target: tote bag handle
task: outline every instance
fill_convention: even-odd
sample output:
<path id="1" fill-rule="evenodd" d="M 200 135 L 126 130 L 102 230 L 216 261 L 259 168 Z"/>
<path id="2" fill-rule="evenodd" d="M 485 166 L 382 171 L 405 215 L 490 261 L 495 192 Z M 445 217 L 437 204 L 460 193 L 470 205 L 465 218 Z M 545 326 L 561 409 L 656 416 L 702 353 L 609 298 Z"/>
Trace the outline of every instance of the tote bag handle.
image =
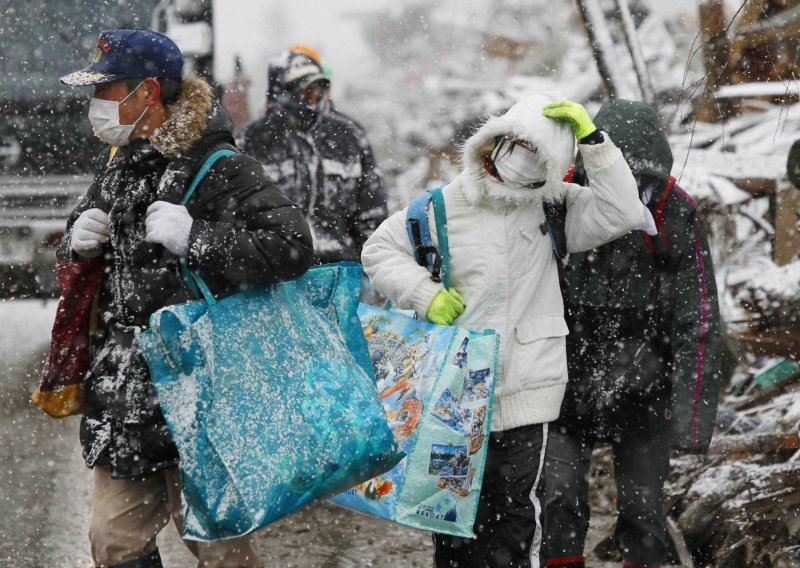
<path id="1" fill-rule="evenodd" d="M 216 303 L 216 299 L 203 279 L 197 272 L 190 269 L 185 257 L 181 257 L 179 261 L 181 273 L 184 280 L 187 285 L 196 298 L 202 297 L 210 306 Z M 223 157 L 236 154 L 235 150 L 223 149 L 211 154 L 205 161 L 195 176 L 186 193 L 183 197 L 181 201 L 185 206 L 202 180 L 206 176 L 217 160 Z"/>

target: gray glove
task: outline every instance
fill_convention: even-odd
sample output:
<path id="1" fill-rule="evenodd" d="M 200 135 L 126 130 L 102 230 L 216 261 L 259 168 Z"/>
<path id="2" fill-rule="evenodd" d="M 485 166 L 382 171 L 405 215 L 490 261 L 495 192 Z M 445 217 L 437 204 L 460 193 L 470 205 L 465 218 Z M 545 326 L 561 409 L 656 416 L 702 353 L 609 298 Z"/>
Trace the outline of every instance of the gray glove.
<path id="1" fill-rule="evenodd" d="M 71 243 L 71 249 L 76 253 L 85 258 L 95 258 L 101 254 L 103 245 L 110 241 L 109 220 L 107 213 L 97 208 L 92 208 L 83 212 L 74 223 L 72 227 Z"/>

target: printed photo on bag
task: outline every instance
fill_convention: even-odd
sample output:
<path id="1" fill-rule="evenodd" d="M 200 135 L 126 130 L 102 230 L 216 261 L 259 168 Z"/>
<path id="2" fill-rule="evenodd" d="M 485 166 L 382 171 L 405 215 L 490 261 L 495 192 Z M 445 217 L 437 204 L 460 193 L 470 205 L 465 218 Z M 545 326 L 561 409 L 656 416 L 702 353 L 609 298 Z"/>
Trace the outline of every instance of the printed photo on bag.
<path id="1" fill-rule="evenodd" d="M 360 492 L 367 499 L 377 501 L 389 494 L 396 488 L 392 481 L 381 476 L 378 476 L 353 487 L 350 491 L 355 492 Z"/>
<path id="2" fill-rule="evenodd" d="M 388 422 L 397 440 L 404 440 L 411 437 L 417 428 L 421 419 L 423 410 L 423 404 L 418 398 L 409 397 L 404 400 L 399 408 L 393 408 L 385 409 Z"/>
<path id="3" fill-rule="evenodd" d="M 460 497 L 468 497 L 475 472 L 474 468 L 470 467 L 467 477 L 440 477 L 437 483 L 437 488 L 450 491 Z"/>
<path id="4" fill-rule="evenodd" d="M 487 411 L 487 407 L 485 406 L 473 410 L 473 418 L 471 426 L 469 447 L 470 445 L 470 454 L 476 454 L 480 449 L 484 440 L 484 425 Z"/>
<path id="5" fill-rule="evenodd" d="M 468 358 L 467 355 L 467 349 L 469 341 L 469 337 L 465 337 L 462 342 L 452 362 L 453 365 L 458 367 L 462 369 L 467 369 Z"/>
<path id="6" fill-rule="evenodd" d="M 445 389 L 432 410 L 432 415 L 458 433 L 463 436 L 469 435 L 469 427 L 472 417 L 472 411 L 462 408 L 449 389 Z"/>
<path id="7" fill-rule="evenodd" d="M 429 465 L 429 475 L 433 475 L 441 477 L 466 477 L 469 472 L 470 460 L 467 446 L 463 445 L 455 446 L 448 444 L 432 444 L 431 449 Z"/>
<path id="8" fill-rule="evenodd" d="M 489 379 L 491 371 L 489 368 L 474 371 L 470 371 L 468 377 L 464 383 L 460 403 L 464 405 L 475 401 L 487 399 L 490 393 L 490 388 Z"/>

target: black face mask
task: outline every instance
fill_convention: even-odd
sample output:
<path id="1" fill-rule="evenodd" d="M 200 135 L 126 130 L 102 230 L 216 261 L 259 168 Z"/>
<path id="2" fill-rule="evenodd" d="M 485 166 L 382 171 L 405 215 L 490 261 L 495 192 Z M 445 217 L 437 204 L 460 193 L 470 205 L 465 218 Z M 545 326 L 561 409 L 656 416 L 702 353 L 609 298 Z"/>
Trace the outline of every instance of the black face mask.
<path id="1" fill-rule="evenodd" d="M 311 106 L 304 102 L 299 101 L 290 95 L 287 95 L 279 98 L 276 105 L 279 111 L 283 113 L 294 124 L 304 130 L 308 130 L 317 124 L 321 116 L 321 112 L 317 106 Z"/>

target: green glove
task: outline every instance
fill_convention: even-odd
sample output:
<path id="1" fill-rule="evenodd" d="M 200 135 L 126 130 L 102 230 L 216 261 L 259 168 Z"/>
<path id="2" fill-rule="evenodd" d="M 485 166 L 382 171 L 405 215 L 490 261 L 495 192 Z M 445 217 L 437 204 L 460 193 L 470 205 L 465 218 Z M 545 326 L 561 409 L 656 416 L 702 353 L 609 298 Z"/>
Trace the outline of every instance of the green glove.
<path id="1" fill-rule="evenodd" d="M 451 325 L 458 316 L 464 312 L 465 307 L 463 299 L 460 295 L 453 287 L 448 290 L 443 289 L 435 296 L 427 310 L 426 316 L 427 320 L 433 323 L 441 325 Z"/>
<path id="2" fill-rule="evenodd" d="M 548 118 L 556 120 L 562 120 L 568 122 L 572 130 L 575 137 L 580 140 L 591 134 L 597 129 L 585 109 L 581 104 L 570 101 L 562 101 L 546 105 L 543 110 L 543 115 Z"/>

